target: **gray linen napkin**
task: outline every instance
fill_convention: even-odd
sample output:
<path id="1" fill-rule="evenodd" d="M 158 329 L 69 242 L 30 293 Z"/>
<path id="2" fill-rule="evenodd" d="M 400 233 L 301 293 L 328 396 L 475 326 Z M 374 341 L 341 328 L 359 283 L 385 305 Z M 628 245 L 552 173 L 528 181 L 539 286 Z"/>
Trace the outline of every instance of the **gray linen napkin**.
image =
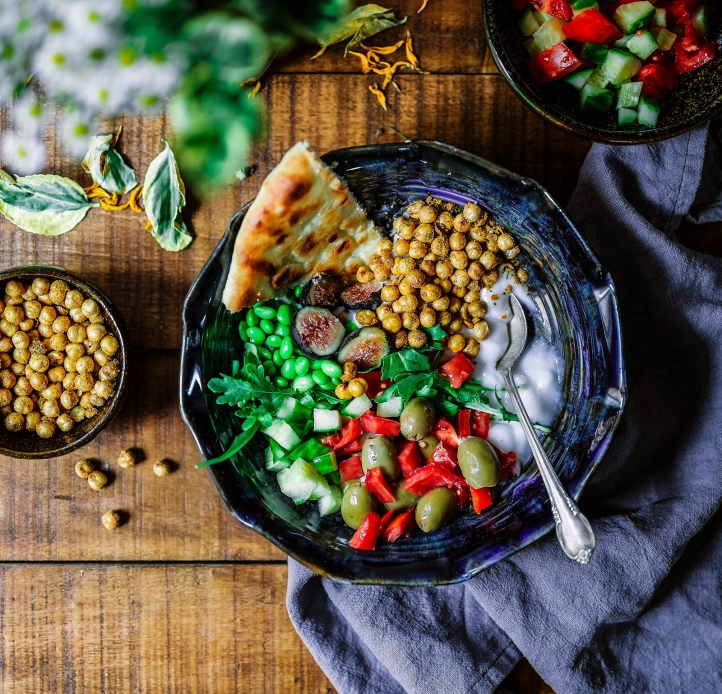
<path id="1" fill-rule="evenodd" d="M 492 691 L 523 654 L 557 692 L 722 693 L 722 512 L 716 512 L 722 496 L 722 260 L 690 251 L 675 242 L 674 232 L 685 215 L 692 221 L 722 220 L 722 128 L 714 124 L 664 143 L 624 148 L 593 146 L 567 211 L 614 278 L 618 290 L 629 383 L 629 402 L 614 442 L 583 496 L 581 507 L 591 518 L 598 545 L 590 566 L 579 566 L 565 558 L 552 534 L 461 585 L 431 589 L 402 589 L 342 585 L 323 579 L 290 560 L 287 608 L 294 626 L 340 693 L 460 694 Z"/>

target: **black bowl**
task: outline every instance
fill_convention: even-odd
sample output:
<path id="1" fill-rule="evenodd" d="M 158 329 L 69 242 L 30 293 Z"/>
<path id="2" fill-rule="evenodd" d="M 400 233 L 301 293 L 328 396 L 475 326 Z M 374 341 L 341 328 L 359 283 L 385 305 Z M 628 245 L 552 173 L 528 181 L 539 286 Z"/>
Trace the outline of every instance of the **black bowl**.
<path id="1" fill-rule="evenodd" d="M 481 200 L 503 224 L 513 229 L 526 256 L 539 309 L 534 329 L 548 335 L 564 359 L 563 407 L 544 446 L 571 495 L 576 499 L 606 450 L 627 397 L 614 284 L 561 209 L 539 185 L 453 147 L 430 141 L 362 147 L 334 151 L 322 157 L 343 177 L 373 220 L 388 229 L 395 213 L 410 199 L 430 192 L 453 201 Z M 275 476 L 265 470 L 265 437 L 258 434 L 234 460 L 209 467 L 209 473 L 232 514 L 318 573 L 348 582 L 417 585 L 449 583 L 464 580 L 538 538 L 553 528 L 550 506 L 535 464 L 525 460 L 522 475 L 502 489 L 498 501 L 482 515 L 462 514 L 446 527 L 427 535 L 419 532 L 372 552 L 359 552 L 347 546 L 351 533 L 338 515 L 320 518 L 312 505 L 296 506 L 279 492 Z M 183 415 L 205 460 L 221 454 L 242 428 L 232 408 L 217 404 L 206 383 L 220 372 L 229 373 L 231 361 L 243 352 L 237 328 L 240 317 L 225 310 L 220 300 L 233 250 L 233 244 L 247 206 L 232 219 L 227 232 L 192 287 L 185 302 L 180 401 Z"/>
<path id="2" fill-rule="evenodd" d="M 482 0 L 487 41 L 498 69 L 518 96 L 532 111 L 566 131 L 589 140 L 611 144 L 638 144 L 668 139 L 699 126 L 722 111 L 722 3 L 708 1 L 708 8 L 711 37 L 717 42 L 718 48 L 714 60 L 696 71 L 679 76 L 679 85 L 661 101 L 661 111 L 657 126 L 651 129 L 639 125 L 620 128 L 616 126 L 616 111 L 599 115 L 584 113 L 580 109 L 578 92 L 562 81 L 539 85 L 535 82 L 528 68 L 529 54 L 523 44 L 524 38 L 518 28 L 520 12 L 514 11 L 510 0 Z"/>

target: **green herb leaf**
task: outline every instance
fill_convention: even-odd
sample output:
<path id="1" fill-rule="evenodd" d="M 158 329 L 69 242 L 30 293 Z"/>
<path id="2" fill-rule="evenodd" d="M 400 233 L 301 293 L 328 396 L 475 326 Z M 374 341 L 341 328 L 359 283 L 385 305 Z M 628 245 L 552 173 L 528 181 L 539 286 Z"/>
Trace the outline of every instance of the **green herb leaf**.
<path id="1" fill-rule="evenodd" d="M 240 451 L 254 436 L 261 426 L 261 421 L 248 419 L 246 422 L 250 422 L 249 426 L 242 433 L 238 435 L 225 453 L 215 458 L 196 464 L 195 468 L 201 468 L 225 461 Z"/>
<path id="2" fill-rule="evenodd" d="M 402 397 L 405 406 L 411 398 L 417 395 L 426 397 L 436 392 L 432 389 L 434 377 L 432 373 L 428 372 L 426 373 L 410 374 L 394 383 L 385 390 L 376 400 L 378 402 L 384 402 L 394 397 Z"/>
<path id="3" fill-rule="evenodd" d="M 400 377 L 404 377 L 414 373 L 420 373 L 431 374 L 432 370 L 431 364 L 428 358 L 422 353 L 414 349 L 405 349 L 398 352 L 392 353 L 383 358 L 381 365 L 382 374 L 382 378 L 395 380 Z"/>
<path id="4" fill-rule="evenodd" d="M 146 214 L 152 226 L 151 233 L 164 250 L 176 252 L 185 249 L 193 240 L 185 225 L 180 213 L 185 203 L 185 189 L 172 151 L 166 141 L 162 140 L 165 148 L 150 164 L 144 180 L 142 195 Z"/>
<path id="5" fill-rule="evenodd" d="M 40 174 L 22 177 L 14 177 L 0 170 L 0 212 L 10 221 L 25 231 L 42 235 L 57 236 L 68 232 L 83 220 L 90 208 L 99 207 L 99 204 L 90 202 L 81 186 L 70 179 L 61 176 Z"/>
<path id="6" fill-rule="evenodd" d="M 128 192 L 136 186 L 136 176 L 134 170 L 128 166 L 114 147 L 120 134 L 120 130 L 117 136 L 110 134 L 95 136 L 91 141 L 89 149 L 82 162 L 83 169 L 89 174 L 96 185 L 111 193 L 123 194 Z"/>
<path id="7" fill-rule="evenodd" d="M 343 19 L 341 24 L 326 37 L 317 39 L 322 48 L 350 39 L 346 46 L 345 53 L 352 48 L 368 38 L 389 28 L 401 25 L 407 21 L 407 16 L 397 20 L 392 10 L 373 4 L 367 4 L 356 9 Z"/>
<path id="8" fill-rule="evenodd" d="M 426 346 L 426 349 L 439 350 L 443 350 L 442 340 L 448 336 L 441 326 L 437 322 L 432 328 L 422 328 L 430 339 Z"/>

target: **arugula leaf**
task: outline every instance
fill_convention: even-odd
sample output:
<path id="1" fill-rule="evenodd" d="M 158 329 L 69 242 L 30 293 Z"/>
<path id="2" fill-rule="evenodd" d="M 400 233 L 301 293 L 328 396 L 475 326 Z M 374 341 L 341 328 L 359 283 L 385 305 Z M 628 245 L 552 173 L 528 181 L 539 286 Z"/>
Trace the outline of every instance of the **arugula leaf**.
<path id="1" fill-rule="evenodd" d="M 432 370 L 431 364 L 428 358 L 422 353 L 414 349 L 406 349 L 389 354 L 383 358 L 381 365 L 382 374 L 382 378 L 395 380 L 400 377 L 404 377 L 409 374 L 418 373 L 422 373 L 431 374 Z"/>
<path id="2" fill-rule="evenodd" d="M 62 176 L 41 174 L 22 177 L 14 177 L 0 170 L 0 212 L 11 222 L 26 231 L 42 235 L 55 236 L 61 235 L 71 230 L 85 218 L 88 210 L 100 205 L 89 201 L 85 192 L 76 182 Z"/>
<path id="3" fill-rule="evenodd" d="M 262 425 L 258 420 L 247 419 L 244 423 L 244 428 L 247 422 L 250 422 L 249 426 L 240 434 L 236 437 L 225 453 L 215 458 L 196 464 L 195 467 L 200 468 L 222 462 L 230 458 L 241 450 L 253 437 Z"/>
<path id="4" fill-rule="evenodd" d="M 444 347 L 441 341 L 448 336 L 440 325 L 437 322 L 432 328 L 422 328 L 430 339 L 426 346 L 426 349 L 437 350 L 443 350 Z"/>
<path id="5" fill-rule="evenodd" d="M 136 186 L 136 176 L 134 170 L 128 166 L 114 147 L 120 135 L 120 130 L 117 135 L 109 134 L 96 136 L 92 138 L 90 146 L 82 162 L 83 169 L 90 174 L 94 184 L 111 193 L 123 194 L 128 192 Z"/>
<path id="6" fill-rule="evenodd" d="M 402 25 L 407 21 L 407 17 L 396 19 L 393 10 L 373 4 L 369 4 L 359 7 L 344 18 L 339 26 L 326 37 L 319 37 L 318 41 L 322 48 L 317 57 L 329 46 L 350 39 L 346 46 L 344 55 L 351 49 L 366 39 L 389 28 Z"/>
<path id="7" fill-rule="evenodd" d="M 401 397 L 405 406 L 411 398 L 417 395 L 422 396 L 427 396 L 431 394 L 434 379 L 432 373 L 428 372 L 426 373 L 410 374 L 394 383 L 385 390 L 380 396 L 376 398 L 376 402 L 384 402 L 395 397 Z"/>

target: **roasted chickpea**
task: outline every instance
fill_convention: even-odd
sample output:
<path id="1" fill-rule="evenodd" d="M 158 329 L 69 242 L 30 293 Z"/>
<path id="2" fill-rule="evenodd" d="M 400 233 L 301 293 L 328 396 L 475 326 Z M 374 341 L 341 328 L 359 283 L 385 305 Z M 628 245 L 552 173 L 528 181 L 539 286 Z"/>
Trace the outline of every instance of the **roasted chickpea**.
<path id="1" fill-rule="evenodd" d="M 53 331 L 56 333 L 66 333 L 72 324 L 71 319 L 67 316 L 60 315 L 54 320 L 52 324 Z"/>
<path id="2" fill-rule="evenodd" d="M 394 345 L 396 349 L 400 349 L 404 347 L 407 343 L 408 339 L 408 332 L 404 329 L 400 330 L 392 336 L 392 340 Z"/>
<path id="3" fill-rule="evenodd" d="M 415 288 L 411 286 L 411 285 L 405 276 L 399 283 L 398 285 L 400 293 L 403 295 L 413 294 L 415 292 Z"/>
<path id="4" fill-rule="evenodd" d="M 356 274 L 356 278 L 358 282 L 365 283 L 369 282 L 374 279 L 374 273 L 369 267 L 363 266 L 358 269 Z"/>
<path id="5" fill-rule="evenodd" d="M 420 293 L 421 299 L 426 302 L 429 303 L 441 298 L 442 294 L 441 288 L 436 285 L 432 284 L 426 284 L 421 288 Z"/>
<path id="6" fill-rule="evenodd" d="M 443 211 L 436 219 L 436 226 L 444 230 L 450 230 L 453 226 L 454 219 L 452 215 L 447 211 Z"/>
<path id="7" fill-rule="evenodd" d="M 101 521 L 105 528 L 109 530 L 113 530 L 118 527 L 122 523 L 122 519 L 121 515 L 118 511 L 112 510 L 104 513 L 101 518 Z"/>
<path id="8" fill-rule="evenodd" d="M 381 290 L 381 299 L 387 302 L 391 302 L 397 299 L 400 295 L 397 285 L 385 285 Z"/>
<path id="9" fill-rule="evenodd" d="M 3 312 L 3 316 L 6 321 L 10 324 L 16 326 L 20 323 L 25 319 L 24 310 L 19 306 L 7 305 Z"/>
<path id="10" fill-rule="evenodd" d="M 52 306 L 44 306 L 41 311 L 38 317 L 38 320 L 41 326 L 52 326 L 52 324 L 57 317 L 57 313 L 56 309 Z"/>
<path id="11" fill-rule="evenodd" d="M 39 336 L 45 339 L 48 339 L 54 335 L 51 324 L 40 324 L 38 327 Z"/>
<path id="12" fill-rule="evenodd" d="M 69 309 L 78 308 L 82 306 L 83 300 L 83 296 L 81 292 L 77 290 L 68 290 L 65 296 L 64 303 L 65 308 Z"/>
<path id="13" fill-rule="evenodd" d="M 485 251 L 480 257 L 480 263 L 488 270 L 493 269 L 498 263 L 496 255 L 490 251 Z"/>
<path id="14" fill-rule="evenodd" d="M 166 476 L 171 472 L 171 468 L 169 463 L 165 460 L 158 460 L 153 463 L 153 471 L 155 475 L 159 477 Z"/>
<path id="15" fill-rule="evenodd" d="M 422 259 L 426 254 L 428 250 L 427 244 L 417 240 L 413 240 L 409 245 L 409 252 L 410 257 L 417 259 Z"/>
<path id="16" fill-rule="evenodd" d="M 485 243 L 487 250 L 493 254 L 497 254 L 498 250 L 497 238 L 492 235 L 488 235 Z"/>
<path id="17" fill-rule="evenodd" d="M 6 353 L 0 353 L 0 370 L 4 370 L 9 368 L 13 362 L 11 356 Z"/>
<path id="18" fill-rule="evenodd" d="M 81 358 L 85 354 L 85 350 L 83 345 L 78 343 L 69 343 L 66 347 L 66 355 L 71 358 L 77 360 Z"/>
<path id="19" fill-rule="evenodd" d="M 32 372 L 29 376 L 27 376 L 30 383 L 34 390 L 40 392 L 44 391 L 49 385 L 49 380 L 47 375 L 43 373 Z"/>
<path id="20" fill-rule="evenodd" d="M 382 251 L 391 249 L 393 245 L 392 240 L 385 238 L 378 242 L 376 248 L 376 252 L 380 254 Z"/>
<path id="21" fill-rule="evenodd" d="M 90 401 L 92 406 L 96 408 L 102 407 L 106 403 L 106 399 L 91 392 L 90 397 Z"/>
<path id="22" fill-rule="evenodd" d="M 421 200 L 416 200 L 410 204 L 407 208 L 407 212 L 409 216 L 413 218 L 417 218 L 421 210 L 426 206 L 425 201 Z"/>
<path id="23" fill-rule="evenodd" d="M 404 219 L 397 230 L 397 233 L 400 238 L 406 240 L 410 240 L 414 237 L 414 233 L 416 226 L 415 222 L 409 219 Z"/>
<path id="24" fill-rule="evenodd" d="M 50 364 L 49 358 L 44 354 L 32 354 L 29 360 L 29 365 L 34 371 L 42 373 L 46 372 L 49 368 Z"/>
<path id="25" fill-rule="evenodd" d="M 23 305 L 23 307 L 26 317 L 32 319 L 38 319 L 42 309 L 42 305 L 36 300 L 32 300 L 30 301 L 26 301 Z"/>
<path id="26" fill-rule="evenodd" d="M 462 304 L 461 300 L 457 297 L 451 297 L 449 305 L 449 311 L 453 314 L 457 313 L 460 309 Z"/>
<path id="27" fill-rule="evenodd" d="M 84 411 L 85 417 L 89 419 L 97 415 L 98 411 L 98 410 L 91 405 L 91 406 L 85 409 Z"/>
<path id="28" fill-rule="evenodd" d="M 436 221 L 438 215 L 436 211 L 432 206 L 426 205 L 419 210 L 418 217 L 419 221 L 423 223 L 430 224 Z"/>
<path id="29" fill-rule="evenodd" d="M 473 338 L 468 338 L 462 351 L 465 356 L 472 358 L 476 357 L 479 354 L 480 348 L 479 342 Z"/>
<path id="30" fill-rule="evenodd" d="M 463 319 L 456 317 L 450 323 L 447 328 L 447 332 L 451 334 L 455 334 L 460 332 L 464 325 Z"/>
<path id="31" fill-rule="evenodd" d="M 7 353 L 12 351 L 14 347 L 14 344 L 12 339 L 8 337 L 4 337 L 0 339 L 0 353 Z"/>
<path id="32" fill-rule="evenodd" d="M 463 213 L 464 217 L 470 222 L 476 222 L 480 219 L 482 211 L 479 205 L 475 203 L 471 202 L 467 202 L 464 206 Z"/>
<path id="33" fill-rule="evenodd" d="M 416 269 L 416 263 L 414 259 L 410 258 L 401 258 L 396 265 L 397 272 L 397 276 L 404 276 L 408 273 Z"/>
<path id="34" fill-rule="evenodd" d="M 31 411 L 25 418 L 25 426 L 26 430 L 31 431 L 35 431 L 38 425 L 42 421 L 42 416 L 40 412 L 36 411 Z"/>
<path id="35" fill-rule="evenodd" d="M 87 356 L 83 356 L 77 360 L 76 365 L 76 371 L 79 373 L 92 373 L 94 369 L 95 363 L 92 357 Z"/>
<path id="36" fill-rule="evenodd" d="M 53 419 L 57 418 L 60 414 L 60 409 L 57 400 L 44 400 L 40 406 L 40 411 L 45 417 Z"/>
<path id="37" fill-rule="evenodd" d="M 497 239 L 498 248 L 502 251 L 506 251 L 512 248 L 516 245 L 514 238 L 508 233 L 502 233 Z"/>
<path id="38" fill-rule="evenodd" d="M 341 379 L 346 382 L 349 382 L 355 378 L 357 373 L 357 368 L 356 363 L 349 361 L 343 363 L 343 369 Z"/>
<path id="39" fill-rule="evenodd" d="M 0 407 L 4 407 L 9 406 L 12 402 L 13 398 L 13 394 L 9 389 L 5 388 L 0 388 Z"/>
<path id="40" fill-rule="evenodd" d="M 473 261 L 467 269 L 468 274 L 471 279 L 477 281 L 482 278 L 484 273 L 484 269 L 478 261 Z"/>
<path id="41" fill-rule="evenodd" d="M 22 321 L 18 324 L 18 328 L 22 331 L 28 331 L 32 330 L 35 326 L 35 321 L 31 319 L 26 319 Z"/>
<path id="42" fill-rule="evenodd" d="M 134 466 L 136 462 L 136 457 L 135 453 L 131 450 L 123 450 L 119 455 L 118 460 L 118 464 L 121 468 L 126 469 Z"/>
<path id="43" fill-rule="evenodd" d="M 451 249 L 457 251 L 461 250 L 466 247 L 467 242 L 467 238 L 465 234 L 460 232 L 453 232 L 449 238 L 449 245 Z"/>
<path id="44" fill-rule="evenodd" d="M 64 370 L 68 373 L 75 373 L 76 369 L 77 362 L 77 358 L 72 357 L 68 355 L 63 362 L 63 366 Z"/>
<path id="45" fill-rule="evenodd" d="M 400 297 L 398 304 L 401 309 L 400 313 L 407 312 L 415 311 L 417 309 L 419 301 L 415 294 L 408 294 Z"/>
<path id="46" fill-rule="evenodd" d="M 349 382 L 347 386 L 348 392 L 352 397 L 359 397 L 365 393 L 368 388 L 368 384 L 366 380 L 360 377 L 356 377 Z"/>
<path id="47" fill-rule="evenodd" d="M 485 241 L 488 235 L 486 230 L 482 227 L 478 226 L 475 226 L 470 229 L 469 234 L 472 240 L 481 243 Z"/>
<path id="48" fill-rule="evenodd" d="M 54 435 L 56 428 L 55 424 L 51 421 L 47 420 L 42 420 L 36 425 L 35 430 L 36 434 L 41 438 L 45 439 L 49 439 Z"/>
<path id="49" fill-rule="evenodd" d="M 13 352 L 13 358 L 17 363 L 22 364 L 28 364 L 31 356 L 29 349 L 25 348 L 16 348 Z"/>
<path id="50" fill-rule="evenodd" d="M 10 371 L 15 375 L 19 377 L 24 375 L 27 367 L 26 365 L 17 362 L 13 362 L 10 367 Z"/>
<path id="51" fill-rule="evenodd" d="M 462 351 L 465 345 L 464 337 L 458 334 L 454 334 L 449 337 L 447 344 L 447 347 L 453 352 L 458 353 Z"/>
<path id="52" fill-rule="evenodd" d="M 79 406 L 75 406 L 69 413 L 73 420 L 77 423 L 81 422 L 85 417 L 85 409 Z"/>
<path id="53" fill-rule="evenodd" d="M 392 225 L 393 231 L 398 232 L 398 230 L 400 226 L 405 220 L 405 218 L 401 216 L 394 218 Z"/>
<path id="54" fill-rule="evenodd" d="M 13 346 L 17 349 L 28 349 L 30 345 L 30 339 L 28 335 L 23 331 L 20 330 L 14 334 L 11 339 Z"/>
<path id="55" fill-rule="evenodd" d="M 499 274 L 497 270 L 492 270 L 484 274 L 482 280 L 486 286 L 490 288 L 495 285 L 499 278 Z"/>
<path id="56" fill-rule="evenodd" d="M 82 312 L 80 308 L 69 309 L 69 315 L 71 319 L 76 323 L 82 323 L 86 321 L 86 318 Z"/>
<path id="57" fill-rule="evenodd" d="M 420 289 L 426 283 L 426 279 L 425 275 L 420 271 L 422 270 L 415 269 L 406 274 L 404 279 L 412 288 L 416 289 Z"/>
<path id="58" fill-rule="evenodd" d="M 529 278 L 529 275 L 527 271 L 523 268 L 519 268 L 516 272 L 516 276 L 518 281 L 522 283 L 527 282 Z"/>
<path id="59" fill-rule="evenodd" d="M 5 427 L 8 431 L 15 432 L 22 431 L 25 427 L 25 419 L 23 415 L 16 412 L 12 412 L 5 417 L 4 423 Z"/>
<path id="60" fill-rule="evenodd" d="M 408 344 L 412 347 L 416 348 L 420 348 L 424 346 L 427 342 L 427 338 L 426 334 L 421 330 L 416 329 L 409 332 L 408 337 Z"/>
<path id="61" fill-rule="evenodd" d="M 91 397 L 91 392 L 87 392 L 82 394 L 78 405 L 82 407 L 86 410 L 92 408 Z"/>
<path id="62" fill-rule="evenodd" d="M 92 299 L 86 299 L 82 304 L 80 308 L 84 316 L 85 316 L 89 319 L 100 314 L 100 309 L 96 301 Z"/>
<path id="63" fill-rule="evenodd" d="M 391 306 L 387 304 L 383 304 L 376 309 L 376 315 L 381 322 L 387 316 L 394 312 Z"/>
<path id="64" fill-rule="evenodd" d="M 68 413 L 62 413 L 56 420 L 56 426 L 63 432 L 69 432 L 74 427 L 75 423 Z"/>
<path id="65" fill-rule="evenodd" d="M 472 317 L 477 318 L 482 318 L 486 315 L 487 311 L 487 307 L 486 303 L 477 300 L 469 304 L 469 312 Z"/>
<path id="66" fill-rule="evenodd" d="M 468 257 L 464 251 L 458 250 L 460 251 L 452 251 L 450 254 L 449 259 L 452 265 L 458 270 L 467 268 L 468 262 Z"/>
<path id="67" fill-rule="evenodd" d="M 42 391 L 42 396 L 47 400 L 58 400 L 63 392 L 63 388 L 62 384 L 56 382 L 49 385 Z"/>
<path id="68" fill-rule="evenodd" d="M 357 312 L 355 318 L 356 322 L 363 326 L 371 326 L 376 324 L 379 322 L 375 312 L 369 309 L 365 309 Z"/>
<path id="69" fill-rule="evenodd" d="M 5 290 L 5 294 L 9 297 L 17 297 L 22 295 L 25 291 L 23 284 L 18 281 L 14 280 L 10 280 L 6 285 Z"/>
<path id="70" fill-rule="evenodd" d="M 382 321 L 382 327 L 388 332 L 395 333 L 399 331 L 402 327 L 402 321 L 398 314 L 393 313 L 385 317 Z"/>
<path id="71" fill-rule="evenodd" d="M 427 307 L 422 310 L 419 316 L 420 323 L 423 327 L 427 328 L 431 328 L 435 325 L 437 320 L 436 313 L 432 308 Z"/>
<path id="72" fill-rule="evenodd" d="M 13 408 L 15 412 L 22 415 L 26 415 L 30 413 L 34 408 L 34 404 L 30 397 L 26 396 L 20 396 L 15 399 L 13 403 Z"/>
<path id="73" fill-rule="evenodd" d="M 419 241 L 424 243 L 429 244 L 434 240 L 435 236 L 435 232 L 434 228 L 431 224 L 423 223 L 418 225 L 414 231 L 414 237 Z"/>
<path id="74" fill-rule="evenodd" d="M 483 341 L 488 338 L 490 333 L 490 329 L 488 324 L 485 320 L 481 320 L 475 324 L 473 328 L 473 334 L 475 339 L 479 341 Z"/>
<path id="75" fill-rule="evenodd" d="M 31 289 L 36 296 L 44 295 L 48 293 L 50 288 L 50 283 L 47 279 L 43 278 L 37 278 L 33 280 L 31 285 Z"/>
<path id="76" fill-rule="evenodd" d="M 347 400 L 353 398 L 348 391 L 347 383 L 339 383 L 336 387 L 334 392 L 337 398 L 343 400 Z"/>
<path id="77" fill-rule="evenodd" d="M 410 245 L 410 241 L 403 239 L 398 239 L 393 245 L 393 249 L 394 253 L 398 256 L 403 256 L 409 253 Z"/>
<path id="78" fill-rule="evenodd" d="M 378 265 L 374 270 L 374 279 L 379 282 L 384 282 L 389 279 L 390 275 L 390 270 L 382 265 Z M 101 351 L 103 347 L 101 340 Z M 103 338 L 104 340 L 107 338 Z"/>
<path id="79" fill-rule="evenodd" d="M 449 308 L 450 300 L 448 296 L 442 296 L 431 303 L 431 307 L 436 311 L 445 311 Z"/>
<path id="80" fill-rule="evenodd" d="M 48 294 L 53 304 L 63 304 L 69 288 L 68 284 L 62 280 L 54 280 L 51 285 Z"/>
<path id="81" fill-rule="evenodd" d="M 71 410 L 78 404 L 79 400 L 78 395 L 74 391 L 70 390 L 64 390 L 60 397 L 60 405 L 67 410 Z"/>
<path id="82" fill-rule="evenodd" d="M 82 393 L 88 392 L 92 390 L 95 381 L 93 377 L 90 373 L 78 373 L 75 379 L 75 384 L 74 382 L 75 389 Z"/>
<path id="83" fill-rule="evenodd" d="M 397 301 L 392 302 L 391 307 L 392 311 L 397 314 L 400 314 L 404 312 L 404 310 L 400 300 L 395 300 Z"/>
<path id="84" fill-rule="evenodd" d="M 442 327 L 447 327 L 451 322 L 453 317 L 450 311 L 446 310 L 439 313 L 438 318 L 439 325 Z"/>
<path id="85" fill-rule="evenodd" d="M 107 476 L 103 472 L 98 470 L 94 470 L 89 474 L 87 478 L 89 486 L 94 490 L 98 491 L 101 489 L 107 484 L 108 480 Z"/>
<path id="86" fill-rule="evenodd" d="M 448 240 L 443 236 L 437 236 L 431 243 L 431 252 L 439 257 L 443 258 L 447 256 L 450 250 L 450 245 Z"/>
<path id="87" fill-rule="evenodd" d="M 65 369 L 61 366 L 55 366 L 48 369 L 47 374 L 48 377 L 51 382 L 62 382 L 66 374 Z"/>
<path id="88" fill-rule="evenodd" d="M 453 227 L 457 232 L 466 233 L 470 228 L 470 224 L 469 220 L 464 217 L 463 214 L 459 214 L 454 218 Z"/>
<path id="89" fill-rule="evenodd" d="M 427 276 L 432 277 L 435 275 L 435 263 L 430 260 L 423 260 L 420 265 L 420 268 Z"/>
<path id="90" fill-rule="evenodd" d="M 48 346 L 50 351 L 57 352 L 62 352 L 65 348 L 67 346 L 68 340 L 65 334 L 53 334 L 48 340 Z"/>
<path id="91" fill-rule="evenodd" d="M 405 329 L 411 331 L 416 330 L 420 324 L 420 320 L 418 315 L 414 312 L 406 312 L 402 314 L 402 324 Z"/>
<path id="92" fill-rule="evenodd" d="M 508 260 L 512 260 L 518 256 L 520 252 L 520 250 L 518 246 L 516 246 L 506 251 L 504 251 L 504 255 Z"/>
<path id="93" fill-rule="evenodd" d="M 454 272 L 454 268 L 453 264 L 449 261 L 444 260 L 437 262 L 436 267 L 436 276 L 442 279 L 450 278 Z"/>
<path id="94" fill-rule="evenodd" d="M 465 287 L 470 282 L 470 278 L 468 272 L 464 269 L 458 269 L 452 274 L 451 279 L 452 283 L 457 287 Z"/>

